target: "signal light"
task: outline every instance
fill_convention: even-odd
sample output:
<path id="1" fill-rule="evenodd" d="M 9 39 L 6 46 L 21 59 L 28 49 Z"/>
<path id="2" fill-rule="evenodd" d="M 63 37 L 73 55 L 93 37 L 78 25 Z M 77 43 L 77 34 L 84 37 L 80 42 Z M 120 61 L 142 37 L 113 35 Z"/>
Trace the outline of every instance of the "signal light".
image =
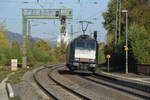
<path id="1" fill-rule="evenodd" d="M 58 17 L 59 15 L 59 11 L 56 11 L 55 16 Z"/>
<path id="2" fill-rule="evenodd" d="M 79 58 L 75 58 L 75 61 L 79 61 Z"/>
<path id="3" fill-rule="evenodd" d="M 60 20 L 62 22 L 60 23 L 65 23 L 66 19 L 65 15 L 64 17 L 63 15 Z"/>

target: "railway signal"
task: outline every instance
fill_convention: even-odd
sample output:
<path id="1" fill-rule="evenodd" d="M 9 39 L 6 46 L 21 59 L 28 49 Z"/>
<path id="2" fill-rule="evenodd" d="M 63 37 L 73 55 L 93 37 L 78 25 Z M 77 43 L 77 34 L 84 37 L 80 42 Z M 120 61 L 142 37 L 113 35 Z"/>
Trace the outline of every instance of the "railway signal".
<path id="1" fill-rule="evenodd" d="M 124 46 L 124 50 L 127 51 L 130 49 L 126 46 Z"/>

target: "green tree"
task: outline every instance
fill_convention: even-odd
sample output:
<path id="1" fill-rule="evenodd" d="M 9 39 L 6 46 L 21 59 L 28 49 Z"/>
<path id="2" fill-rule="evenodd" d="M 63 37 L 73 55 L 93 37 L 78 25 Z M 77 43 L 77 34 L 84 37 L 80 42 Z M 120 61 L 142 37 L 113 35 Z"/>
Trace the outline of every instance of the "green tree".
<path id="1" fill-rule="evenodd" d="M 135 58 L 138 62 L 140 64 L 150 64 L 150 56 L 149 58 L 150 54 L 150 35 L 146 30 L 145 28 L 135 24 L 134 23 L 131 27 L 130 25 L 129 32 L 129 42 L 130 40 L 131 49 Z"/>
<path id="2" fill-rule="evenodd" d="M 7 31 L 4 25 L 2 24 L 0 24 L 0 46 L 3 47 L 8 47 L 9 45 L 8 41 L 7 40 L 6 31 Z"/>
<path id="3" fill-rule="evenodd" d="M 35 45 L 36 45 L 37 48 L 40 48 L 47 52 L 49 52 L 51 49 L 52 48 L 46 41 L 42 40 L 38 40 Z"/>
<path id="4" fill-rule="evenodd" d="M 53 54 L 57 57 L 55 58 L 58 58 L 58 61 L 62 63 L 63 62 L 64 63 L 66 59 L 65 56 L 66 58 L 66 44 L 65 43 L 61 43 L 61 45 L 60 46 L 56 48 L 54 52 L 56 52 Z"/>
<path id="5" fill-rule="evenodd" d="M 99 46 L 99 53 L 97 54 L 99 54 L 98 58 L 98 62 L 101 63 L 105 63 L 105 61 L 104 48 L 105 44 L 104 43 L 100 43 Z"/>
<path id="6" fill-rule="evenodd" d="M 10 59 L 18 59 L 18 62 L 21 63 L 22 61 L 22 53 L 20 45 L 17 41 L 12 41 L 10 51 L 9 50 L 10 54 Z"/>
<path id="7" fill-rule="evenodd" d="M 2 24 L 0 24 L 0 64 L 3 65 L 8 63 L 8 58 L 9 54 L 7 52 L 9 51 L 8 47 L 9 49 L 9 44 L 7 40 L 6 33 L 7 30 L 6 29 L 4 25 Z"/>
<path id="8" fill-rule="evenodd" d="M 43 40 L 41 40 L 37 41 L 35 44 L 29 43 L 28 46 L 28 62 L 32 64 L 40 64 L 45 63 L 43 64 L 48 63 L 53 63 L 57 62 L 57 60 L 55 56 L 53 55 L 55 54 L 53 49 L 48 43 Z"/>
<path id="9" fill-rule="evenodd" d="M 150 32 L 150 9 L 149 5 L 150 5 L 148 0 L 121 0 L 122 2 L 122 9 L 127 9 L 128 11 L 129 21 L 129 25 L 135 24 L 135 23 L 145 27 L 148 32 Z M 116 18 L 116 1 L 118 0 L 111 0 L 108 5 L 108 9 L 107 11 L 103 13 L 104 20 L 105 20 L 103 24 L 105 29 L 108 31 L 107 34 L 108 32 L 107 36 L 109 37 L 114 37 L 112 38 L 111 38 L 111 42 L 110 42 L 110 38 L 107 38 L 109 42 L 109 44 L 112 43 L 114 43 L 115 30 Z M 122 18 L 120 19 L 121 21 L 121 35 L 122 37 L 124 30 L 125 32 L 125 17 L 123 13 L 122 14 Z M 112 34 L 111 36 L 109 35 Z"/>
<path id="10" fill-rule="evenodd" d="M 150 63 L 148 58 L 145 58 L 145 55 L 150 55 L 149 51 L 149 42 L 150 42 L 149 38 L 150 34 L 149 35 L 150 29 L 150 12 L 149 1 L 147 0 L 121 0 L 122 2 L 122 9 L 127 9 L 128 11 L 129 29 L 129 35 L 128 39 L 129 45 L 129 68 L 132 68 L 128 71 L 134 71 L 135 69 L 134 64 L 139 63 Z M 126 25 L 125 18 L 125 14 L 122 13 L 121 24 L 121 41 L 116 45 L 114 45 L 115 35 L 115 31 L 116 13 L 116 1 L 118 0 L 111 0 L 108 5 L 108 9 L 103 15 L 105 21 L 103 22 L 104 26 L 107 31 L 107 46 L 105 46 L 105 54 L 109 54 L 108 53 L 112 55 L 111 61 L 111 65 L 117 70 L 124 70 L 125 60 L 125 53 L 124 49 L 125 43 L 125 23 Z M 142 53 L 143 52 L 145 53 Z"/>

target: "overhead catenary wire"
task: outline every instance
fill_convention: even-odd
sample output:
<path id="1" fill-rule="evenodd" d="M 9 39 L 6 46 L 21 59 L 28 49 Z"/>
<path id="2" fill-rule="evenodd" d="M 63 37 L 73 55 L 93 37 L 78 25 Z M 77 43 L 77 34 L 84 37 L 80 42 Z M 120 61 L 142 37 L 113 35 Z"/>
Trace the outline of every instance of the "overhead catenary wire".
<path id="1" fill-rule="evenodd" d="M 11 1 L 13 0 L 0 0 L 0 3 L 41 3 L 40 1 L 40 0 L 33 1 L 29 0 L 31 1 L 26 0 L 22 1 L 16 0 Z M 52 3 L 50 4 L 54 3 L 61 4 L 59 3 L 66 4 L 78 4 L 82 2 L 67 2 L 63 1 L 64 2 L 60 1 L 62 2 L 56 2 L 56 0 L 51 0 L 53 1 L 46 1 L 42 2 L 42 4 L 45 4 Z M 93 2 L 95 1 L 91 2 L 84 2 L 82 3 L 88 4 L 86 3 L 91 4 L 99 4 L 99 2 L 95 2 L 97 1 Z"/>
<path id="2" fill-rule="evenodd" d="M 44 3 L 50 3 L 51 1 L 55 3 L 58 4 L 59 2 L 56 2 L 56 0 L 52 0 L 48 2 L 48 0 L 47 1 L 46 0 L 42 2 L 39 2 L 40 4 L 43 5 Z M 80 2 L 78 2 L 78 4 L 81 2 L 82 4 L 81 5 L 86 4 L 86 3 L 89 3 L 89 4 L 91 3 L 91 4 L 94 4 L 94 2 L 89 2 L 88 0 L 87 2 L 81 2 L 82 0 L 79 0 Z M 15 0 L 10 2 L 18 3 L 18 2 L 23 2 L 19 0 Z M 37 4 L 37 2 L 35 2 L 36 0 L 33 1 L 29 1 L 29 3 L 34 3 Z M 71 4 L 72 2 L 66 2 L 64 1 L 62 3 L 66 3 L 67 4 L 68 3 L 69 4 L 70 3 Z M 72 19 L 72 23 L 73 21 L 75 22 L 76 20 L 78 20 L 78 19 Z M 9 2 L 7 2 L 7 0 L 6 0 L 6 3 L 9 3 Z M 52 6 L 54 6 L 52 2 Z M 24 1 L 27 1 L 27 0 L 24 0 Z M 40 5 L 39 6 L 42 8 Z M 16 2 L 14 2 L 14 1 L 16 1 Z M 17 20 L 17 18 L 15 20 Z M 94 16 L 94 15 L 91 15 Z M 13 19 L 10 19 L 13 20 Z M 21 20 L 21 19 L 18 19 Z M 0 1 L 1 2 L 1 0 Z M 8 19 L 8 20 L 10 20 Z M 4 1 L 5 1 L 5 0 Z M 40 0 L 39 0 L 40 1 Z M 77 3 L 77 2 L 76 2 Z M 99 14 L 99 13 L 98 14 Z M 91 18 L 92 19 L 92 18 Z M 89 19 L 88 19 L 89 20 Z M 96 19 L 97 20 L 97 19 Z M 80 28 L 81 28 L 81 27 Z"/>

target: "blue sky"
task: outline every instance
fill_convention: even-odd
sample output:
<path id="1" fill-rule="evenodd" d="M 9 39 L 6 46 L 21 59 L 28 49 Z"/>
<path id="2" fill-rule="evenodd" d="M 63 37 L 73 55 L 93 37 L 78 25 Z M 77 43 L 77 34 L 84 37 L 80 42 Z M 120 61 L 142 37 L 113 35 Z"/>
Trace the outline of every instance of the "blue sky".
<path id="1" fill-rule="evenodd" d="M 82 33 L 80 24 L 77 22 L 80 20 L 85 20 L 92 21 L 94 24 L 89 25 L 88 29 L 86 33 L 89 34 L 93 31 L 96 30 L 98 31 L 98 41 L 100 42 L 104 42 L 106 37 L 106 31 L 103 27 L 102 22 L 104 21 L 102 15 L 103 12 L 107 10 L 107 5 L 110 0 L 40 0 L 40 5 L 35 1 L 37 0 L 0 0 L 0 22 L 5 22 L 5 24 L 8 30 L 22 34 L 22 8 L 49 8 L 54 9 L 65 8 L 69 8 L 73 9 L 73 19 L 69 20 L 67 20 L 67 25 L 68 31 L 70 28 L 71 23 L 73 26 L 74 37 Z M 49 40 L 55 40 L 56 38 L 59 34 L 59 20 L 54 19 L 46 20 L 41 20 L 33 19 L 35 20 L 31 20 L 31 35 L 35 37 L 38 37 L 43 38 Z M 24 2 L 28 2 L 29 3 L 24 3 Z M 95 19 L 96 17 L 96 20 L 92 20 Z M 81 2 L 79 3 L 78 1 L 79 1 Z"/>

